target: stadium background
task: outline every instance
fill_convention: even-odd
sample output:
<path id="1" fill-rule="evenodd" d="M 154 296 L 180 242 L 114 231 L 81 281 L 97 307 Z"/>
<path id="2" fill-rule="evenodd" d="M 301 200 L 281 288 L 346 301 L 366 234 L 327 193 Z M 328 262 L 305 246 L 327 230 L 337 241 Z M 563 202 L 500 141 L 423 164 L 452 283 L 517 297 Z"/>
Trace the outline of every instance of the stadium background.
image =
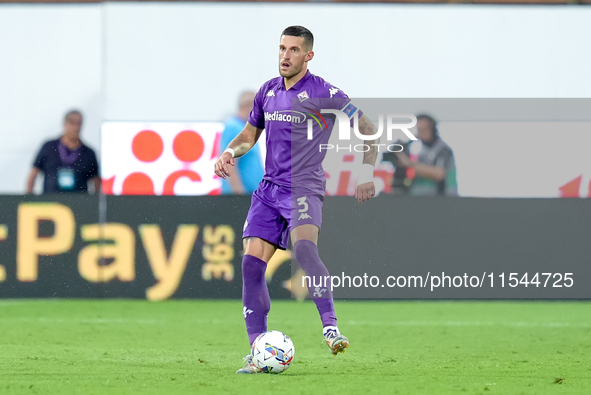
<path id="1" fill-rule="evenodd" d="M 290 24 L 302 24 L 314 31 L 316 56 L 309 68 L 354 97 L 447 98 L 589 98 L 591 89 L 588 76 L 591 9 L 583 5 L 468 4 L 119 2 L 34 4 L 2 2 L 0 9 L 0 114 L 3 142 L 0 147 L 0 235 L 0 292 L 3 314 L 5 389 L 21 393 L 37 387 L 44 393 L 110 393 L 208 391 L 212 393 L 258 391 L 229 376 L 242 354 L 240 303 L 240 232 L 249 197 L 23 196 L 25 178 L 41 142 L 59 134 L 64 111 L 75 106 L 84 112 L 83 139 L 100 153 L 103 163 L 124 145 L 116 133 L 101 135 L 108 128 L 133 124 L 130 140 L 139 131 L 174 125 L 164 136 L 166 155 L 183 156 L 171 148 L 177 133 L 206 126 L 215 129 L 233 110 L 238 92 L 255 88 L 276 73 L 277 33 Z M 480 393 L 583 393 L 591 387 L 588 368 L 589 303 L 455 304 L 358 303 L 341 301 L 344 324 L 366 350 L 378 345 L 362 336 L 377 326 L 400 338 L 401 344 L 381 346 L 380 354 L 355 354 L 354 362 L 337 360 L 331 370 L 352 376 L 331 384 L 344 393 L 359 388 L 410 393 L 470 391 Z M 406 268 L 413 269 L 417 259 L 463 270 L 532 270 L 577 271 L 574 293 L 511 294 L 492 298 L 588 299 L 590 213 L 588 200 L 557 199 L 561 196 L 590 197 L 591 166 L 585 154 L 591 135 L 570 136 L 557 134 L 540 136 L 534 143 L 529 135 L 510 147 L 515 174 L 531 163 L 539 181 L 550 171 L 552 188 L 540 190 L 528 179 L 493 196 L 535 198 L 436 200 L 378 196 L 370 211 L 391 220 L 392 242 L 405 257 Z M 326 366 L 311 329 L 313 305 L 280 300 L 272 312 L 271 324 L 295 335 L 301 361 L 292 378 L 302 393 L 314 389 L 319 359 Z M 268 281 L 274 298 L 290 298 L 285 282 L 291 277 L 288 254 L 278 256 Z M 192 301 L 193 305 L 172 301 L 159 305 L 117 301 L 66 301 L 74 298 L 205 299 L 231 297 L 227 302 Z M 160 195 L 168 176 L 182 168 L 178 163 L 156 164 L 149 171 L 164 171 L 154 186 Z M 198 194 L 183 173 L 176 195 Z M 203 131 L 204 149 L 213 156 L 216 138 Z M 15 301 L 14 298 L 62 298 L 60 303 Z M 422 249 L 411 241 L 425 238 L 439 241 Z M 466 226 L 478 242 L 466 250 Z M 326 235 L 328 253 L 337 240 L 336 232 Z M 377 259 L 392 260 L 390 247 L 379 252 Z M 185 351 L 187 346 L 171 338 L 190 340 L 197 351 Z M 327 230 L 340 226 L 334 216 L 327 218 Z M 491 197 L 490 189 L 462 195 Z M 342 205 L 344 197 L 331 197 L 326 204 Z M 446 297 L 476 299 L 487 296 L 460 294 Z M 95 331 L 95 343 L 86 342 L 86 330 Z M 437 213 L 460 213 L 445 222 Z M 460 189 L 462 185 L 461 154 L 458 163 Z M 161 331 L 174 334 L 163 341 Z M 63 343 L 76 350 L 70 356 Z M 450 379 L 442 369 L 452 369 Z M 119 325 L 136 326 L 122 331 Z"/>
<path id="2" fill-rule="evenodd" d="M 107 2 L 86 4 L 2 4 L 0 16 L 1 41 L 0 84 L 2 91 L 0 113 L 5 137 L 0 148 L 0 187 L 2 193 L 20 194 L 35 153 L 42 141 L 59 133 L 65 108 L 80 107 L 86 116 L 82 134 L 89 145 L 101 151 L 101 123 L 107 121 L 154 121 L 187 122 L 221 121 L 233 111 L 237 95 L 244 89 L 257 89 L 263 81 L 276 74 L 276 35 L 270 34 L 303 19 L 317 37 L 316 54 L 311 69 L 346 92 L 350 97 L 449 98 L 464 97 L 529 98 L 544 97 L 585 98 L 591 91 L 591 81 L 585 77 L 591 57 L 585 49 L 591 34 L 588 28 L 591 10 L 586 6 L 463 5 L 256 3 L 161 3 Z M 244 21 L 263 21 L 264 28 Z M 558 144 L 559 137 L 554 135 L 550 144 Z M 556 154 L 569 156 L 568 152 L 558 149 Z"/>

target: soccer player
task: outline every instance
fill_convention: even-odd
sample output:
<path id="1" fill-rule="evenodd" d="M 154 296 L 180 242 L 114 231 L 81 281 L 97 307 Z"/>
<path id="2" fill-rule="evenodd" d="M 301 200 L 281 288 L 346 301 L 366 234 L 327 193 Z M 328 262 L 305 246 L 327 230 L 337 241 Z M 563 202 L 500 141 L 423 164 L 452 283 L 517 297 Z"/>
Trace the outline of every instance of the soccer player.
<path id="1" fill-rule="evenodd" d="M 258 90 L 247 124 L 241 133 L 232 140 L 215 164 L 215 174 L 224 179 L 228 176 L 230 167 L 235 165 L 234 159 L 247 153 L 256 143 L 261 133 L 265 128 L 267 149 L 264 178 L 253 194 L 243 233 L 244 255 L 242 262 L 243 292 L 243 312 L 250 344 L 267 329 L 267 316 L 270 310 L 270 300 L 265 279 L 266 266 L 277 248 L 287 249 L 289 236 L 293 246 L 293 255 L 309 278 L 324 278 L 330 274 L 319 257 L 317 245 L 325 190 L 325 179 L 322 163 L 327 150 L 318 150 L 319 144 L 327 144 L 330 132 L 320 133 L 320 123 L 314 127 L 313 140 L 307 142 L 305 124 L 293 109 L 292 103 L 301 103 L 304 108 L 316 98 L 346 114 L 351 121 L 354 114 L 358 116 L 362 113 L 351 104 L 347 95 L 321 78 L 310 73 L 306 66 L 314 58 L 312 33 L 302 26 L 290 26 L 281 33 L 279 49 L 279 76 L 268 81 Z M 349 345 L 348 339 L 339 332 L 330 286 L 317 287 L 309 283 L 309 292 L 317 307 L 322 322 L 324 339 L 333 355 L 343 352 Z M 377 156 L 376 140 L 366 140 L 369 150 L 365 153 L 360 177 L 357 182 L 356 197 L 360 204 L 374 196 L 373 169 Z M 360 133 L 371 136 L 375 133 L 375 125 L 364 115 L 360 115 L 358 124 Z M 249 354 L 245 359 L 245 366 L 236 373 L 260 373 Z M 329 131 L 335 123 L 335 117 L 326 116 L 322 121 Z M 296 149 L 293 142 L 297 140 L 303 145 Z"/>

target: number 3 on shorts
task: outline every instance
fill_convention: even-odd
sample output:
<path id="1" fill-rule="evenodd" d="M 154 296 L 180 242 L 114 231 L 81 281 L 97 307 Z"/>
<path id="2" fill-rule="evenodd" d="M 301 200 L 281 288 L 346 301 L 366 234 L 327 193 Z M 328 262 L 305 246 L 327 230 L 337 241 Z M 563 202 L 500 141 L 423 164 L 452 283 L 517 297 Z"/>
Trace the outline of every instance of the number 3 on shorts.
<path id="1" fill-rule="evenodd" d="M 303 213 L 308 211 L 308 204 L 306 201 L 306 196 L 302 196 L 304 197 L 297 198 L 298 206 L 303 206 L 303 208 L 299 209 L 298 212 Z"/>

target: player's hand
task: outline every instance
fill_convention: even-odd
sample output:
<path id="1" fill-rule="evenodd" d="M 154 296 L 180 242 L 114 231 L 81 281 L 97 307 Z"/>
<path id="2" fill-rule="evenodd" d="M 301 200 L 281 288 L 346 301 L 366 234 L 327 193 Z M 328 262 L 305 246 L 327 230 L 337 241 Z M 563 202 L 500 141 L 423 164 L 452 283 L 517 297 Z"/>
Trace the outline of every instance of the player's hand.
<path id="1" fill-rule="evenodd" d="M 361 204 L 365 201 L 369 200 L 375 196 L 375 187 L 374 182 L 369 182 L 358 185 L 356 189 L 356 197 L 358 201 L 359 204 Z"/>
<path id="2" fill-rule="evenodd" d="M 215 174 L 219 176 L 220 178 L 225 179 L 229 176 L 229 166 L 235 166 L 235 160 L 229 152 L 224 152 L 218 159 L 215 164 L 214 169 Z"/>

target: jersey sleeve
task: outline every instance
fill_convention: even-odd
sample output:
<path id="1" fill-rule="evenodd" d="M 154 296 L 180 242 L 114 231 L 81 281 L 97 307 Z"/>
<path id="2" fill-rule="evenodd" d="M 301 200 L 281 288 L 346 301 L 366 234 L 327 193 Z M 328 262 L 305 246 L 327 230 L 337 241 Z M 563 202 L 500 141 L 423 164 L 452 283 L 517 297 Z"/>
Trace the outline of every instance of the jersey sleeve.
<path id="1" fill-rule="evenodd" d="M 326 87 L 328 90 L 328 96 L 331 103 L 331 107 L 336 110 L 339 110 L 345 113 L 351 121 L 351 125 L 353 125 L 353 118 L 356 113 L 358 118 L 359 119 L 364 113 L 354 105 L 348 95 L 337 87 L 335 87 L 328 83 L 326 83 Z"/>
<path id="2" fill-rule="evenodd" d="M 253 106 L 249 116 L 248 123 L 255 127 L 259 129 L 264 129 L 265 125 L 264 118 L 263 106 L 264 102 L 264 96 L 266 92 L 266 88 L 267 84 L 264 84 L 259 90 L 255 96 Z"/>

